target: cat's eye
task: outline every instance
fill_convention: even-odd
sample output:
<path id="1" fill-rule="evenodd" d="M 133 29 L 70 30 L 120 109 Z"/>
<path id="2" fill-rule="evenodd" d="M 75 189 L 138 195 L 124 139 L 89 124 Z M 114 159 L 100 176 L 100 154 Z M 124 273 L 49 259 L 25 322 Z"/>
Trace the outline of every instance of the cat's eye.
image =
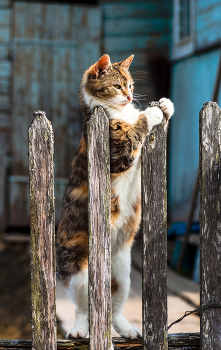
<path id="1" fill-rule="evenodd" d="M 113 86 L 117 89 L 121 89 L 120 90 L 122 89 L 121 85 L 117 84 L 116 84 Z"/>

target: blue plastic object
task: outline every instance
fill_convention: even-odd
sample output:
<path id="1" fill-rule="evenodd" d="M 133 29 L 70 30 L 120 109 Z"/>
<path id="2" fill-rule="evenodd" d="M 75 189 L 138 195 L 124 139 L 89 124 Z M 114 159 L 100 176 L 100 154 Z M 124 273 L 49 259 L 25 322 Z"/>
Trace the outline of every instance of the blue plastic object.
<path id="1" fill-rule="evenodd" d="M 177 223 L 173 223 L 170 228 L 169 228 L 167 232 L 167 236 L 171 238 L 173 237 L 180 236 L 184 235 L 186 230 L 187 225 L 186 222 L 175 222 Z M 198 221 L 194 222 L 193 222 L 190 229 L 191 233 L 199 233 L 200 228 L 199 223 Z"/>

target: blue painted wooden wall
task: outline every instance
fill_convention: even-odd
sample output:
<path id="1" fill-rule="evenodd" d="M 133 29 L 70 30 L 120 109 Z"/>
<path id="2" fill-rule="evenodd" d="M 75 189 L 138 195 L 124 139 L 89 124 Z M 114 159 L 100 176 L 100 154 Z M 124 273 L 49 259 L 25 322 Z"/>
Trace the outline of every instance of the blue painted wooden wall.
<path id="1" fill-rule="evenodd" d="M 197 0 L 196 3 L 196 47 L 199 48 L 204 47 L 209 44 L 219 41 L 221 37 L 221 0 Z"/>
<path id="2" fill-rule="evenodd" d="M 219 60 L 219 50 L 214 51 L 200 56 L 196 56 L 177 63 L 173 65 L 172 92 L 172 100 L 174 101 L 176 110 L 175 114 L 171 121 L 170 148 L 170 180 L 169 203 L 173 220 L 184 220 L 187 216 L 191 193 L 195 180 L 198 167 L 199 153 L 199 112 L 204 102 L 211 100 L 215 78 Z"/>
<path id="3" fill-rule="evenodd" d="M 157 89 L 154 83 L 154 78 L 151 72 L 152 68 L 151 63 L 157 55 L 168 57 L 171 33 L 172 0 L 167 1 L 161 0 L 156 1 L 152 0 L 146 1 L 106 1 L 102 3 L 103 23 L 103 52 L 109 54 L 113 62 L 118 62 L 128 57 L 129 55 L 134 54 L 135 56 L 130 68 L 131 73 L 135 74 L 135 78 L 140 78 L 135 83 L 135 92 L 147 96 L 148 101 L 156 98 L 157 93 Z"/>
<path id="4" fill-rule="evenodd" d="M 9 59 L 10 53 L 10 46 L 11 24 L 11 15 L 10 0 L 1 0 L 0 3 L 0 165 L 0 195 L 0 229 L 6 225 L 6 210 L 5 212 L 6 195 L 5 191 L 6 185 L 6 171 L 8 164 L 10 152 L 10 138 L 11 116 L 11 79 L 12 65 Z"/>
<path id="5" fill-rule="evenodd" d="M 146 108 L 148 101 L 156 98 L 158 89 L 152 73 L 152 64 L 157 56 L 163 56 L 167 61 L 171 31 L 172 1 L 157 0 L 101 1 L 98 7 L 70 5 L 65 1 L 59 3 L 0 0 L 0 145 L 4 144 L 4 152 L 0 153 L 1 165 L 7 158 L 6 152 L 11 155 L 13 167 L 10 179 L 11 196 L 9 200 L 12 212 L 10 224 L 18 226 L 27 225 L 29 213 L 28 206 L 27 149 L 27 128 L 31 119 L 32 111 L 36 109 L 45 109 L 50 120 L 52 120 L 55 133 L 55 174 L 57 183 L 56 192 L 56 204 L 62 196 L 58 189 L 64 186 L 64 180 L 67 176 L 71 156 L 74 152 L 80 135 L 78 124 L 78 110 L 77 91 L 81 76 L 87 67 L 98 60 L 101 54 L 106 53 L 110 54 L 112 61 L 122 61 L 134 52 L 135 58 L 131 67 L 132 73 L 139 72 L 135 74 L 136 82 L 136 93 L 147 95 Z M 0 189 L 5 187 L 4 179 L 6 164 L 0 172 Z M 4 214 L 4 203 L 0 202 L 0 227 Z M 59 218 L 59 204 L 55 205 L 58 211 L 56 217 Z"/>
<path id="6" fill-rule="evenodd" d="M 171 83 L 172 87 L 171 94 L 172 99 L 175 104 L 176 111 L 171 123 L 170 146 L 170 157 L 169 200 L 170 216 L 171 220 L 186 220 L 189 208 L 190 200 L 198 166 L 199 152 L 199 112 L 204 102 L 211 100 L 219 61 L 219 49 L 214 49 L 206 53 L 197 54 L 194 52 L 187 57 L 174 62 L 172 66 L 172 76 Z M 221 40 L 221 0 L 197 0 L 195 3 L 195 50 L 204 48 Z M 218 102 L 221 102 L 221 93 Z M 196 218 L 199 213 L 196 210 Z"/>

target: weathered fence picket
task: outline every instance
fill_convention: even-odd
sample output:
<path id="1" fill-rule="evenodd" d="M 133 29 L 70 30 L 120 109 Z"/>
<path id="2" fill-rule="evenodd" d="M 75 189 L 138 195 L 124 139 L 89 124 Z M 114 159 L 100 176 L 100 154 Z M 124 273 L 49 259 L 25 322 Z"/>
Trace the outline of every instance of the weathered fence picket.
<path id="1" fill-rule="evenodd" d="M 31 244 L 31 292 L 32 314 L 32 350 L 55 350 L 57 346 L 56 340 L 57 336 L 56 325 L 56 281 L 55 276 L 56 272 L 55 263 L 55 221 L 54 198 L 54 175 L 53 164 L 54 143 L 52 127 L 44 112 L 39 111 L 34 113 L 34 117 L 28 131 L 29 137 L 29 168 L 30 190 L 30 222 Z"/>
<path id="2" fill-rule="evenodd" d="M 162 124 L 155 128 L 149 137 L 147 137 L 142 149 L 141 170 L 142 217 L 142 222 L 143 250 L 142 259 L 143 263 L 142 267 L 143 273 L 142 299 L 143 313 L 143 350 L 149 350 L 147 349 L 155 350 L 159 349 L 164 350 L 168 349 L 167 338 L 167 199 L 166 176 L 166 133 Z"/>
<path id="3" fill-rule="evenodd" d="M 207 102 L 204 106 L 200 113 L 200 205 L 200 229 L 201 251 L 200 255 L 201 267 L 201 296 L 201 305 L 212 304 L 221 304 L 221 110 L 217 104 L 213 102 Z M 211 307 L 201 311 L 201 350 L 214 349 L 221 349 L 221 307 Z"/>
<path id="4" fill-rule="evenodd" d="M 87 146 L 88 168 L 88 204 L 89 226 L 89 317 L 90 339 L 90 350 L 108 350 L 112 348 L 111 339 L 111 248 L 110 225 L 110 162 L 109 139 L 109 122 L 107 117 L 102 108 L 98 107 L 94 111 L 87 126 Z"/>
<path id="5" fill-rule="evenodd" d="M 62 340 L 56 341 L 55 278 L 54 217 L 53 136 L 52 128 L 43 111 L 36 112 L 29 128 L 29 166 L 30 188 L 31 232 L 32 340 L 0 340 L 0 349 L 18 349 L 53 350 L 57 349 L 96 350 L 111 350 L 111 278 L 110 205 L 110 185 L 108 119 L 101 107 L 95 109 L 88 126 L 88 153 L 89 229 L 89 299 L 90 321 L 90 339 Z M 114 350 L 126 349 L 141 350 L 162 350 L 171 349 L 176 350 L 219 349 L 221 336 L 221 308 L 214 305 L 201 311 L 201 334 L 167 334 L 166 257 L 166 136 L 162 124 L 155 129 L 143 146 L 141 163 L 142 171 L 142 213 L 143 249 L 143 339 L 134 340 L 119 338 L 112 338 Z M 200 114 L 200 190 L 201 262 L 201 306 L 212 303 L 220 305 L 221 295 L 221 198 L 221 111 L 217 104 L 211 102 L 205 104 Z"/>

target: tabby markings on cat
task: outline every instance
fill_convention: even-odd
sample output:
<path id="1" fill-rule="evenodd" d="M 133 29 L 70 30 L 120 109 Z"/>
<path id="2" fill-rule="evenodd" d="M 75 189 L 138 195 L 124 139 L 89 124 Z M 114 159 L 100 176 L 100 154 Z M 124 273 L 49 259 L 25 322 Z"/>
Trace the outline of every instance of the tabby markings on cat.
<path id="1" fill-rule="evenodd" d="M 174 111 L 173 103 L 169 99 L 161 98 L 159 102 L 160 108 L 153 106 L 141 112 L 133 106 L 133 80 L 128 69 L 133 59 L 133 55 L 121 62 L 112 64 L 107 54 L 102 57 L 85 72 L 79 90 L 80 105 L 84 116 L 82 134 L 78 149 L 72 163 L 72 167 L 67 190 L 64 196 L 62 213 L 60 223 L 56 235 L 57 268 L 59 277 L 63 282 L 70 297 L 76 305 L 76 320 L 73 329 L 67 334 L 67 338 L 85 337 L 89 331 L 88 316 L 88 194 L 87 171 L 87 145 L 86 124 L 96 106 L 102 106 L 109 119 L 110 141 L 111 203 L 111 238 L 112 256 L 111 267 L 112 317 L 113 327 L 121 336 L 134 339 L 141 336 L 139 329 L 131 325 L 122 313 L 124 304 L 128 296 L 130 285 L 130 268 L 131 260 L 130 253 L 135 235 L 139 228 L 141 217 L 141 177 L 140 160 L 141 148 L 145 138 L 150 132 L 154 126 L 160 124 L 163 120 L 163 112 L 168 122 Z"/>

